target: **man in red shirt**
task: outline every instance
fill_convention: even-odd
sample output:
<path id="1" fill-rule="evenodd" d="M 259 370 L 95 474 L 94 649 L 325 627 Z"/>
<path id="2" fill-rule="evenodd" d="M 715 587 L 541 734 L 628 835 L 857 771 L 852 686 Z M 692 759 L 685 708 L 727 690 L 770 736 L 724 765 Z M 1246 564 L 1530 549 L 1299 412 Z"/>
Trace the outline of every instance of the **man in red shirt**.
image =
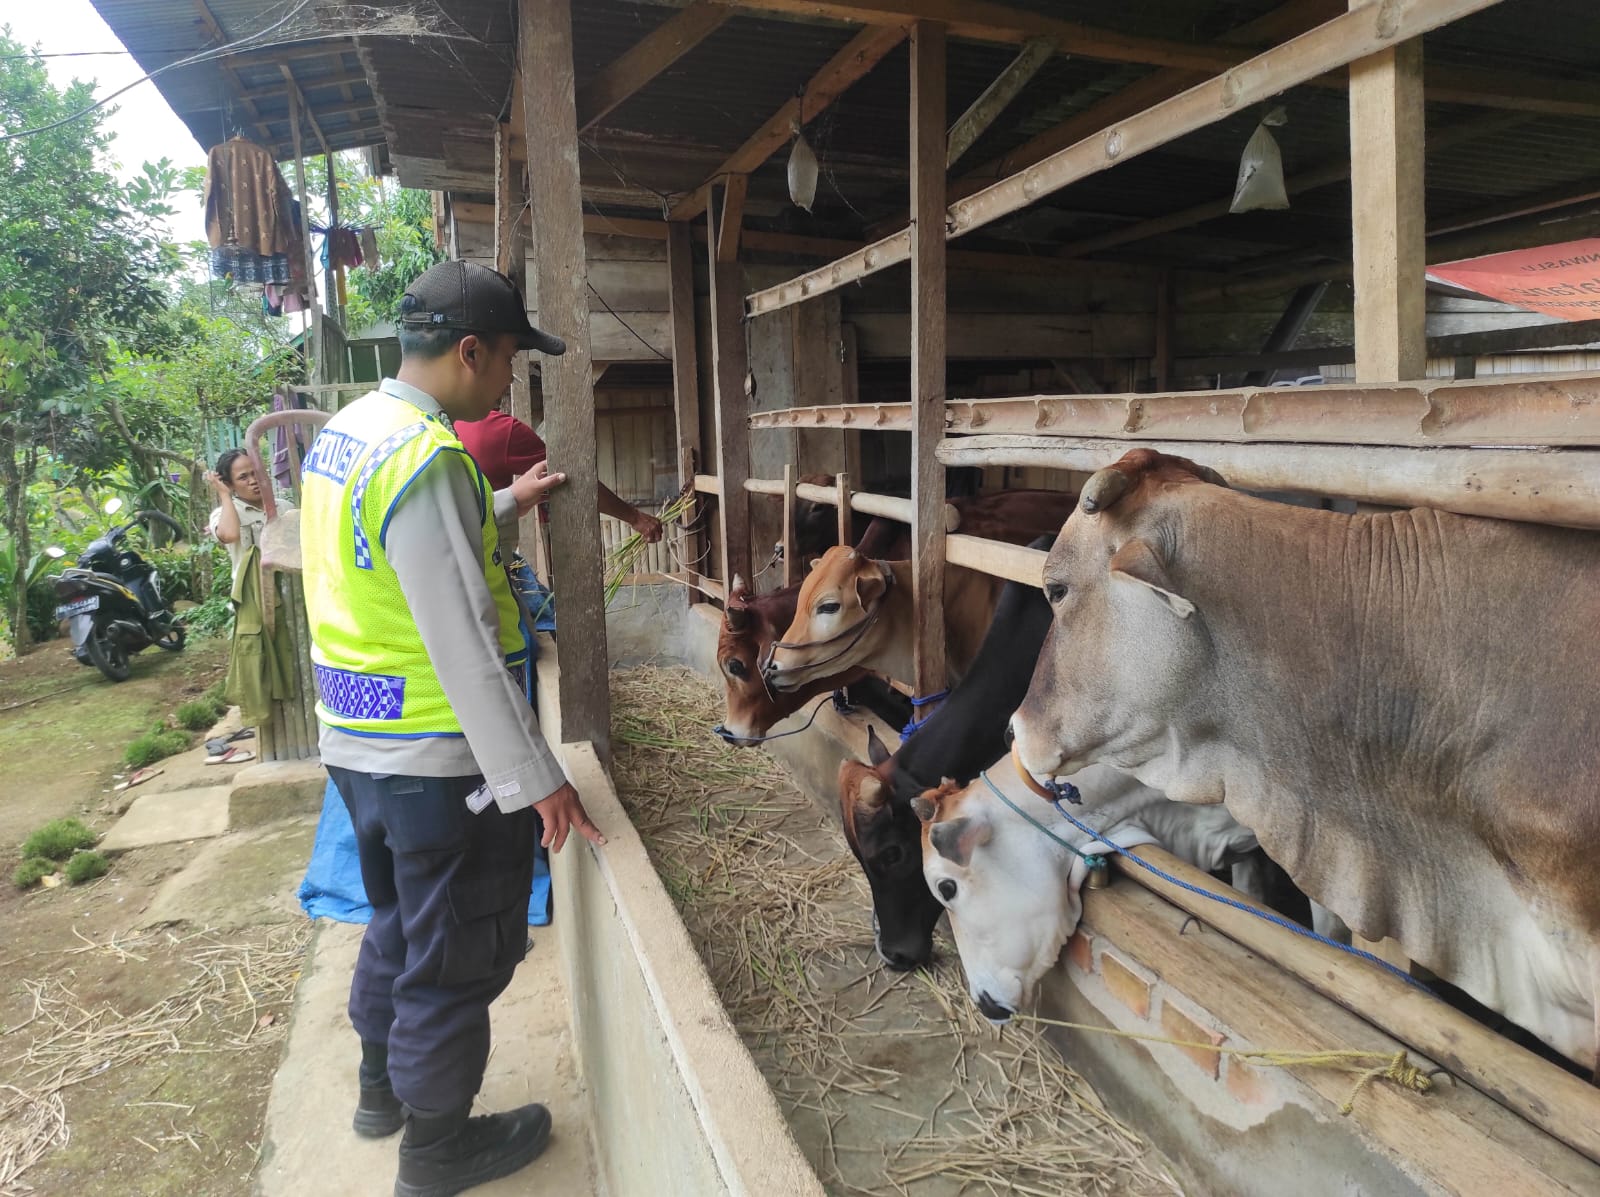
<path id="1" fill-rule="evenodd" d="M 525 473 L 546 459 L 547 451 L 543 440 L 524 423 L 501 411 L 496 411 L 480 421 L 454 423 L 454 432 L 486 477 L 492 488 L 498 490 L 509 486 L 513 478 Z M 599 512 L 626 523 L 648 543 L 658 542 L 662 536 L 662 526 L 657 518 L 630 505 L 603 484 L 598 484 L 598 504 Z"/>

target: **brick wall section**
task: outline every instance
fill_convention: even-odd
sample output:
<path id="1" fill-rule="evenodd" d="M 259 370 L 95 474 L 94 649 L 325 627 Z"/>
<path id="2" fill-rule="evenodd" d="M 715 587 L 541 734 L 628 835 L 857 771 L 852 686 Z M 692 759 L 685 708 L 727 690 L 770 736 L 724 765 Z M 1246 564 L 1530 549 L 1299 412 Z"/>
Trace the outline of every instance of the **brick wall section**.
<path id="1" fill-rule="evenodd" d="M 1100 966 L 1101 976 L 1112 995 L 1140 1019 L 1146 1020 L 1150 1017 L 1152 981 L 1141 975 L 1143 970 L 1127 962 L 1109 949 L 1101 953 Z"/>
<path id="2" fill-rule="evenodd" d="M 1219 1046 L 1227 1037 L 1200 1023 L 1185 1012 L 1167 996 L 1163 995 L 1161 999 L 1160 1026 L 1168 1037 L 1191 1043 L 1208 1043 Z M 1220 1075 L 1221 1053 L 1197 1047 L 1176 1047 L 1211 1078 L 1216 1079 Z"/>
<path id="3" fill-rule="evenodd" d="M 1094 969 L 1094 936 L 1080 926 L 1067 943 L 1065 953 L 1069 963 L 1083 973 L 1092 973 Z"/>

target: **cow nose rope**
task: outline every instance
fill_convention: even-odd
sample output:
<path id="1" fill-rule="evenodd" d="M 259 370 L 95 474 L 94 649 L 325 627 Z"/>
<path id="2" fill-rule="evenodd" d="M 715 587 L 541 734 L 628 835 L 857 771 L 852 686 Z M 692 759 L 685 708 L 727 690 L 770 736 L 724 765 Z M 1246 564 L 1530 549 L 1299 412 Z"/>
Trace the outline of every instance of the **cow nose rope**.
<path id="1" fill-rule="evenodd" d="M 819 661 L 807 663 L 803 668 L 815 670 L 832 663 L 850 651 L 878 619 L 894 581 L 894 574 L 886 569 L 882 572 L 886 587 L 869 613 L 856 624 L 822 640 L 803 642 L 773 641 L 757 665 L 764 679 L 772 668 L 774 652 L 780 648 L 788 650 L 800 650 L 824 647 L 849 637 L 848 642 L 835 652 Z"/>
<path id="2" fill-rule="evenodd" d="M 810 716 L 802 726 L 785 732 L 759 737 L 745 737 L 737 736 L 720 723 L 714 726 L 711 730 L 714 735 L 731 745 L 742 746 L 758 744 L 796 735 L 809 729 L 823 706 L 831 702 L 837 703 L 840 692 L 835 691 L 832 695 L 825 697 L 814 706 Z"/>
<path id="3" fill-rule="evenodd" d="M 1296 934 L 1377 966 L 1424 993 L 1432 993 L 1407 972 L 1370 952 L 1337 942 L 1287 918 L 1179 879 L 1140 857 L 1114 844 L 1107 844 L 1112 853 L 1121 856 L 1168 883 L 1186 891 L 1244 912 Z M 1059 799 L 1051 798 L 1051 804 L 1060 816 L 1079 830 L 1092 836 L 1099 834 L 1068 812 Z M 991 788 L 999 795 L 999 789 L 989 782 Z M 1033 780 L 1025 772 L 1024 780 Z M 1017 768 L 1022 771 L 1021 762 L 1017 761 Z M 1076 787 L 1070 787 L 1076 795 Z"/>

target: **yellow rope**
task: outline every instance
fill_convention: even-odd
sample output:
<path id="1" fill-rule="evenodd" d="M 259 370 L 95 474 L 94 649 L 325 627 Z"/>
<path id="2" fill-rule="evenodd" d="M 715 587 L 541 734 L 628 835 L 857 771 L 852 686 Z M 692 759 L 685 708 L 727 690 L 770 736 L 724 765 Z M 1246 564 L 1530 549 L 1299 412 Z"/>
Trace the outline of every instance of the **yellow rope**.
<path id="1" fill-rule="evenodd" d="M 1066 1021 L 1019 1013 L 1016 1017 L 1044 1025 L 1108 1035 L 1115 1037 L 1206 1051 L 1250 1060 L 1271 1067 L 1302 1067 L 1323 1068 L 1359 1074 L 1355 1086 L 1340 1108 L 1341 1115 L 1351 1114 L 1356 1097 L 1373 1080 L 1387 1080 L 1415 1093 L 1427 1093 L 1434 1087 L 1430 1074 L 1411 1062 L 1405 1050 L 1389 1053 L 1352 1050 L 1300 1051 L 1237 1048 L 1196 1041 L 1188 1041 L 1147 1033 Z"/>

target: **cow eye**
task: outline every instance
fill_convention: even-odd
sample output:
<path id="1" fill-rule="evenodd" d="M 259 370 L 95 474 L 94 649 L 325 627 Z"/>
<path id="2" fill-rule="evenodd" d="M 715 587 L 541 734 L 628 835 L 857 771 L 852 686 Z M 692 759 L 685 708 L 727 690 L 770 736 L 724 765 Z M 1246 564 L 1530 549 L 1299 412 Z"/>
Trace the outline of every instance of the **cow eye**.
<path id="1" fill-rule="evenodd" d="M 725 665 L 726 670 L 729 675 L 737 679 L 743 679 L 747 677 L 747 670 L 745 664 L 740 660 L 735 658 L 727 661 Z"/>
<path id="2" fill-rule="evenodd" d="M 891 845 L 878 855 L 879 866 L 885 869 L 893 869 L 901 864 L 905 855 L 903 848 L 899 845 Z"/>
<path id="3" fill-rule="evenodd" d="M 1065 584 L 1057 582 L 1050 582 L 1045 585 L 1045 595 L 1050 604 L 1057 605 L 1067 596 L 1068 589 Z"/>
<path id="4" fill-rule="evenodd" d="M 819 615 L 830 615 L 838 613 L 840 609 L 840 604 L 836 601 L 829 601 L 818 605 L 814 612 Z"/>
<path id="5" fill-rule="evenodd" d="M 942 899 L 947 902 L 955 900 L 958 890 L 957 884 L 952 880 L 948 879 L 943 879 L 938 884 L 938 892 Z"/>

